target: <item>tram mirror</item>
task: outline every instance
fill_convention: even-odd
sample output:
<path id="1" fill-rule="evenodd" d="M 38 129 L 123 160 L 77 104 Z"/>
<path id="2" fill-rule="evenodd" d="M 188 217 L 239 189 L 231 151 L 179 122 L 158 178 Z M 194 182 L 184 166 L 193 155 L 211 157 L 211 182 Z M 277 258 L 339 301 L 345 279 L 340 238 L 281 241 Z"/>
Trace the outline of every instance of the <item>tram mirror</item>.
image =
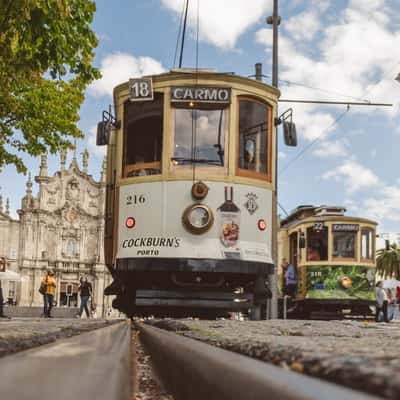
<path id="1" fill-rule="evenodd" d="M 283 121 L 284 143 L 288 146 L 297 146 L 297 138 L 296 127 L 294 123 L 292 122 L 287 121 Z"/>
<path id="2" fill-rule="evenodd" d="M 302 249 L 306 248 L 306 242 L 304 234 L 301 234 L 299 238 L 299 248 Z"/>
<path id="3" fill-rule="evenodd" d="M 107 145 L 108 143 L 110 131 L 110 121 L 100 121 L 97 126 L 97 130 L 96 145 L 100 146 Z"/>

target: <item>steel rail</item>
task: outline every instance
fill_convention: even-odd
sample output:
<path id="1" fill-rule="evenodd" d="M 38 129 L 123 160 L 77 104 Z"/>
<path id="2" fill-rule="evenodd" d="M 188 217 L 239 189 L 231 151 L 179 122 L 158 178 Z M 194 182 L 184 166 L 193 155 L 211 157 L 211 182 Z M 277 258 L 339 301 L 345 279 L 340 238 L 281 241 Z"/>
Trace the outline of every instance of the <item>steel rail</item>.
<path id="1" fill-rule="evenodd" d="M 134 323 L 139 332 L 139 338 L 146 351 L 150 356 L 153 367 L 167 390 L 173 395 L 175 400 L 269 400 L 370 400 L 378 398 L 331 383 L 280 368 L 270 364 L 222 349 L 141 323 Z"/>
<path id="2" fill-rule="evenodd" d="M 129 400 L 131 395 L 131 358 L 130 354 L 131 326 L 129 322 L 122 322 L 111 326 L 84 333 L 73 337 L 0 358 L 0 399 L 25 400 L 39 400 L 55 398 L 59 400 L 84 399 L 109 400 Z"/>

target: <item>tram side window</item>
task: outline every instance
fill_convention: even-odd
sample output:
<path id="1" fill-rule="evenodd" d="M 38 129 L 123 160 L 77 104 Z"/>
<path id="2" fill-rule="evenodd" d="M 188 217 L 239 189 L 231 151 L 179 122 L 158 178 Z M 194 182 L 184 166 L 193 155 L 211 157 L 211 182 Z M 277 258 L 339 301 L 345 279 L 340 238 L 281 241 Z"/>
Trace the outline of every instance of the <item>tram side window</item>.
<path id="1" fill-rule="evenodd" d="M 316 229 L 313 227 L 307 228 L 307 261 L 324 261 L 328 260 L 328 231 L 327 227 L 323 227 L 320 229 Z"/>
<path id="2" fill-rule="evenodd" d="M 125 177 L 161 174 L 162 135 L 163 131 L 163 94 L 159 93 L 154 93 L 154 101 L 126 102 L 124 109 L 124 147 L 123 172 Z"/>
<path id="3" fill-rule="evenodd" d="M 361 258 L 363 259 L 367 259 L 372 260 L 373 256 L 373 245 L 372 238 L 373 232 L 371 229 L 364 228 L 361 232 Z"/>
<path id="4" fill-rule="evenodd" d="M 356 232 L 333 232 L 333 258 L 348 258 L 355 259 L 355 254 Z"/>
<path id="5" fill-rule="evenodd" d="M 260 177 L 269 179 L 270 172 L 268 156 L 268 151 L 269 145 L 268 141 L 269 137 L 269 112 L 270 108 L 266 105 L 254 100 L 248 99 L 239 99 L 239 143 L 238 166 L 241 171 L 239 173 L 240 175 Z"/>
<path id="6" fill-rule="evenodd" d="M 189 165 L 194 164 L 204 166 L 224 166 L 225 129 L 226 121 L 226 109 L 222 108 L 218 109 L 184 108 L 175 108 L 175 135 L 174 148 L 172 160 L 175 165 Z"/>

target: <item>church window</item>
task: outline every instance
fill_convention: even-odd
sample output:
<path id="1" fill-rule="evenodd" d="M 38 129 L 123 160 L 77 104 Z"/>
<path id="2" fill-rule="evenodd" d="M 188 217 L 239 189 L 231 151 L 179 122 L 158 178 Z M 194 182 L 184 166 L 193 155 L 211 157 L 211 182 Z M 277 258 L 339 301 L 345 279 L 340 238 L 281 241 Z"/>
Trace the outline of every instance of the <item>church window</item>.
<path id="1" fill-rule="evenodd" d="M 67 245 L 67 255 L 70 256 L 75 256 L 76 254 L 76 241 L 73 239 L 69 239 Z"/>

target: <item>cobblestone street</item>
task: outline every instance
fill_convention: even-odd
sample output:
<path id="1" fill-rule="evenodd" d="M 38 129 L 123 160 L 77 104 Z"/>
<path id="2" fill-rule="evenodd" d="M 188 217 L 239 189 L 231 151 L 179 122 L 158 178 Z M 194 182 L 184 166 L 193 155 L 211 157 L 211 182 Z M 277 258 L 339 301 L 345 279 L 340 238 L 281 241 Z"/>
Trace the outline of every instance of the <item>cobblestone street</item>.
<path id="1" fill-rule="evenodd" d="M 294 320 L 252 321 L 235 321 L 227 320 L 209 321 L 186 320 L 149 321 L 155 325 L 213 345 L 266 361 L 297 372 L 318 377 L 386 398 L 400 399 L 400 323 L 394 322 L 389 324 L 353 321 L 298 321 Z"/>

